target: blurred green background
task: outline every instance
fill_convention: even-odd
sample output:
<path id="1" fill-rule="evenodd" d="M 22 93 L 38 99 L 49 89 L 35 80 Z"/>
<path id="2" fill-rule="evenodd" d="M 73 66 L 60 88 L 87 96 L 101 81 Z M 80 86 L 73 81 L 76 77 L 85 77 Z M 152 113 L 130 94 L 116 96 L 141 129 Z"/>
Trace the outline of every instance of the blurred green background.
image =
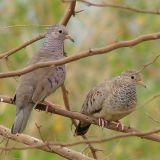
<path id="1" fill-rule="evenodd" d="M 75 45 L 68 41 L 65 42 L 65 50 L 68 56 L 90 48 L 102 47 L 117 41 L 132 39 L 140 35 L 156 32 L 159 32 L 160 24 L 160 15 L 154 15 L 131 12 L 119 9 L 90 7 L 81 3 L 77 3 L 76 11 L 85 10 L 70 19 L 68 26 L 69 33 L 75 38 Z M 119 75 L 123 71 L 129 69 L 140 69 L 143 65 L 153 60 L 160 52 L 160 41 L 156 40 L 142 43 L 134 47 L 118 49 L 108 54 L 94 56 L 67 64 L 67 75 L 65 84 L 69 92 L 70 103 L 72 110 L 79 111 L 87 93 L 91 88 L 105 79 L 109 79 L 110 77 Z M 27 41 L 36 36 L 45 32 L 45 28 L 41 25 L 49 25 L 58 23 L 61 18 L 64 14 L 67 4 L 57 0 L 0 0 L 0 53 L 7 51 Z M 160 95 L 160 58 L 154 64 L 145 69 L 143 73 L 147 88 L 138 87 L 138 105 L 136 111 L 122 120 L 123 123 L 139 129 L 143 131 L 147 131 L 160 126 L 160 96 L 151 100 L 156 95 Z M 93 146 L 104 151 L 98 153 L 99 159 L 104 160 L 159 160 L 160 156 L 159 143 L 145 140 L 135 137 L 117 140 Z M 40 138 L 37 128 L 35 127 L 35 123 L 42 125 L 41 130 L 43 137 L 47 140 L 54 142 L 72 142 L 81 140 L 81 137 L 74 137 L 70 119 L 57 115 L 53 115 L 41 112 L 33 111 L 25 133 Z M 0 60 L 0 71 L 16 70 L 24 67 L 29 58 L 39 49 L 43 42 L 42 39 L 9 57 L 9 60 Z M 0 152 L 0 159 L 11 160 L 32 160 L 36 159 L 43 160 L 62 160 L 63 158 L 53 154 L 42 152 L 44 151 L 36 150 L 31 150 L 4 152 Z M 105 2 L 122 5 L 123 4 L 133 7 L 146 10 L 160 10 L 160 0 L 139 0 L 135 1 L 125 0 L 104 1 Z M 14 120 L 15 114 L 15 107 L 1 102 L 0 113 L 0 123 L 10 128 Z M 3 95 L 13 96 L 18 82 L 18 77 L 12 78 L 0 79 L 0 94 Z M 86 136 L 90 139 L 99 139 L 113 135 L 118 134 L 118 132 L 99 128 L 93 124 Z M 59 89 L 47 99 L 57 104 L 63 105 L 61 90 Z M 72 148 L 85 154 L 90 156 L 90 151 L 86 149 L 86 145 L 80 145 Z M 9 146 L 19 145 L 18 143 L 9 141 Z M 24 27 L 17 27 L 14 25 L 28 25 Z M 155 118 L 159 123 L 152 120 L 150 116 Z M 3 147 L 6 141 L 0 144 Z M 8 25 L 13 27 L 6 28 Z M 100 0 L 95 2 L 101 2 Z"/>

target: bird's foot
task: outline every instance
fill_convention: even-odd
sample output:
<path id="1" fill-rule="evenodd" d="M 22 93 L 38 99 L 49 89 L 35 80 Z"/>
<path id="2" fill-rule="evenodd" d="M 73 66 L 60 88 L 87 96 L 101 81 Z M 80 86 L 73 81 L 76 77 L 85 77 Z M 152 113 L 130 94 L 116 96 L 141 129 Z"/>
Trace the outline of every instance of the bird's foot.
<path id="1" fill-rule="evenodd" d="M 47 103 L 45 111 L 48 112 L 49 108 L 49 105 Z"/>
<path id="2" fill-rule="evenodd" d="M 114 121 L 116 124 L 116 128 L 117 128 L 123 131 L 124 130 L 124 126 L 121 122 L 117 120 L 118 121 Z"/>
<path id="3" fill-rule="evenodd" d="M 103 129 L 105 126 L 109 126 L 107 125 L 111 122 L 103 118 L 99 118 L 98 121 L 98 125 L 102 127 Z"/>
<path id="4" fill-rule="evenodd" d="M 47 112 L 48 112 L 50 105 L 50 103 L 46 101 L 44 102 L 46 103 L 44 103 L 46 107 L 45 110 Z"/>

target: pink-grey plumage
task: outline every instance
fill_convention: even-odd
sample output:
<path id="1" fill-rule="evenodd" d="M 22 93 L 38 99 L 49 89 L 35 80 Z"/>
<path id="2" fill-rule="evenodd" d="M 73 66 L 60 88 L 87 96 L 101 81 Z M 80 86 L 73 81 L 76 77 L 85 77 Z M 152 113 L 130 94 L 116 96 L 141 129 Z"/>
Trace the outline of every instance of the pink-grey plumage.
<path id="1" fill-rule="evenodd" d="M 59 87 L 64 83 L 66 71 L 65 70 L 65 65 L 59 65 L 61 66 L 51 67 L 41 68 L 33 71 L 21 76 L 20 79 L 19 83 L 16 90 L 16 96 L 15 100 L 16 106 L 16 117 L 13 125 L 11 131 L 14 134 L 23 132 L 27 124 L 30 115 L 33 108 L 37 103 L 42 101 L 52 93 Z M 41 49 L 32 57 L 27 66 L 41 62 L 43 62 L 61 59 L 64 57 L 64 40 L 67 38 L 71 38 L 68 34 L 68 33 L 65 26 L 61 25 L 54 25 L 48 28 L 45 38 L 45 41 Z"/>

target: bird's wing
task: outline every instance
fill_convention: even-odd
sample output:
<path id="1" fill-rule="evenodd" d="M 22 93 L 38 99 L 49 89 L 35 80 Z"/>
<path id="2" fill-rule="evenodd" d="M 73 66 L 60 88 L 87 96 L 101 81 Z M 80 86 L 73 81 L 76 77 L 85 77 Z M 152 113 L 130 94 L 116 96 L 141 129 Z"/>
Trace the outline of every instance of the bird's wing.
<path id="1" fill-rule="evenodd" d="M 107 95 L 107 90 L 105 82 L 103 83 L 102 83 L 91 90 L 90 91 L 87 96 L 83 104 L 82 108 L 81 113 L 88 115 L 93 115 L 97 113 L 101 112 L 101 111 L 103 107 L 103 105 L 102 105 Z M 77 126 L 75 131 L 75 135 L 84 135 L 88 130 L 90 126 L 90 123 L 82 122 L 84 121 L 79 121 L 78 126 Z"/>
<path id="2" fill-rule="evenodd" d="M 94 114 L 99 112 L 101 111 L 103 106 L 102 105 L 103 102 L 106 96 L 106 91 L 107 93 L 106 89 L 105 82 L 102 83 L 91 90 L 90 91 L 87 96 L 83 104 L 82 108 L 81 113 L 88 115 L 94 115 Z"/>
<path id="3" fill-rule="evenodd" d="M 32 101 L 35 103 L 39 103 L 40 101 L 44 100 L 44 98 L 48 96 L 51 89 L 54 90 L 55 86 L 56 85 L 53 85 L 51 78 L 52 77 L 54 77 L 54 68 L 48 68 L 47 67 L 46 72 L 41 78 L 41 80 L 39 80 L 35 88 L 35 90 L 32 97 Z"/>
<path id="4" fill-rule="evenodd" d="M 32 101 L 37 104 L 38 103 L 42 101 L 53 92 L 64 82 L 65 76 L 64 68 L 60 66 L 56 67 L 50 67 L 46 69 L 46 73 L 43 76 L 41 80 L 39 80 L 35 88 L 35 90 L 32 97 Z"/>

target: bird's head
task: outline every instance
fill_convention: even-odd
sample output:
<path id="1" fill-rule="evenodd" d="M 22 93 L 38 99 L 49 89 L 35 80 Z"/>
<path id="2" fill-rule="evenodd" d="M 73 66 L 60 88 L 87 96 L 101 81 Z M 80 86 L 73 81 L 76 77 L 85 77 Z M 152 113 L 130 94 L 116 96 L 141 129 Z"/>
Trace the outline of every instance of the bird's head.
<path id="1" fill-rule="evenodd" d="M 47 38 L 51 38 L 55 40 L 61 40 L 70 39 L 73 43 L 74 41 L 74 39 L 69 35 L 67 30 L 65 26 L 64 25 L 56 24 L 57 25 L 50 26 L 47 31 L 46 36 Z"/>
<path id="2" fill-rule="evenodd" d="M 141 74 L 134 70 L 129 70 L 124 72 L 120 75 L 123 77 L 124 81 L 128 82 L 129 83 L 133 83 L 139 85 L 140 85 L 146 88 L 146 86 L 141 75 Z"/>

